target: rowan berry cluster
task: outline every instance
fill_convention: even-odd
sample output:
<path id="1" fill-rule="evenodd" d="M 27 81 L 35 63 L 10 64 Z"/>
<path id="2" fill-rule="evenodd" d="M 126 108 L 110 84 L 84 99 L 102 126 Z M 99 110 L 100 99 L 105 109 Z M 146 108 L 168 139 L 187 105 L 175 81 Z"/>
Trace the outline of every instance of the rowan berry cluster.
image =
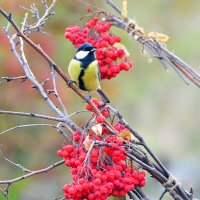
<path id="1" fill-rule="evenodd" d="M 76 131 L 73 134 L 73 144 L 63 146 L 57 153 L 57 155 L 64 158 L 66 166 L 71 167 L 73 183 L 64 185 L 63 189 L 65 197 L 68 199 L 70 198 L 76 200 L 86 199 L 93 200 L 93 199 L 100 200 L 106 200 L 110 196 L 125 196 L 128 192 L 132 190 L 137 186 L 142 187 L 146 184 L 145 179 L 145 171 L 139 171 L 135 165 L 131 162 L 129 160 L 126 155 L 126 150 L 124 144 L 129 142 L 120 137 L 120 133 L 127 131 L 127 128 L 119 122 L 117 122 L 112 125 L 119 134 L 115 135 L 111 134 L 109 130 L 103 126 L 101 134 L 96 134 L 92 128 L 88 131 L 88 135 L 85 139 L 81 134 Z M 110 115 L 109 109 L 106 106 L 102 111 L 102 115 L 107 119 Z M 100 102 L 96 99 L 91 99 L 99 109 L 102 105 L 102 102 Z M 86 103 L 86 108 L 92 112 L 92 108 Z M 102 124 L 97 121 L 97 123 Z"/>
<path id="2" fill-rule="evenodd" d="M 96 56 L 100 67 L 101 77 L 103 79 L 109 79 L 117 76 L 118 73 L 123 70 L 128 71 L 132 66 L 132 62 L 128 61 L 128 53 L 125 47 L 126 46 L 124 46 L 120 44 L 121 38 L 120 36 L 116 36 L 112 33 L 110 29 L 112 24 L 111 23 L 106 21 L 107 20 L 102 20 L 96 17 L 92 19 L 91 19 L 86 23 L 84 28 L 78 27 L 80 26 L 75 26 L 66 28 L 65 33 L 65 37 L 71 41 L 76 47 L 78 47 L 84 43 L 86 42 L 91 43 L 96 49 L 97 47 Z"/>
<path id="3" fill-rule="evenodd" d="M 64 185 L 63 189 L 66 198 L 71 198 L 75 200 L 87 199 L 106 200 L 110 196 L 125 196 L 129 191 L 133 190 L 135 186 L 143 187 L 145 184 L 145 174 L 143 171 L 139 172 L 138 170 L 128 167 L 125 162 L 126 158 L 125 154 L 125 149 L 122 147 L 120 147 L 121 143 L 117 138 L 112 138 L 114 142 L 109 146 L 104 146 L 100 154 L 100 148 L 94 147 L 90 154 L 87 158 L 87 152 L 83 146 L 75 147 L 77 146 L 69 145 L 63 146 L 63 148 L 58 151 L 58 156 L 65 158 L 65 164 L 71 168 L 73 183 Z"/>

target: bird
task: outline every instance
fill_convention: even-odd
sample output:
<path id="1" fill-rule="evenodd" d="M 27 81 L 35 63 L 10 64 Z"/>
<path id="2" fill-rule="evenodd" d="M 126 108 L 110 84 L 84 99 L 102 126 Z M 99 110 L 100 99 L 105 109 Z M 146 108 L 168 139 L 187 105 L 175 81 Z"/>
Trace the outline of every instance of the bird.
<path id="1" fill-rule="evenodd" d="M 70 62 L 68 68 L 68 73 L 69 73 L 71 80 L 70 78 L 69 84 L 74 83 L 82 90 L 84 91 L 88 91 L 88 95 L 86 96 L 85 101 L 89 100 L 91 98 L 90 93 L 90 91 L 96 91 L 101 98 L 104 104 L 109 103 L 111 102 L 102 90 L 100 84 L 100 78 L 101 76 L 98 62 L 96 58 L 96 54 L 95 53 L 97 49 L 92 45 L 89 43 L 83 43 L 78 49 L 75 55 Z"/>

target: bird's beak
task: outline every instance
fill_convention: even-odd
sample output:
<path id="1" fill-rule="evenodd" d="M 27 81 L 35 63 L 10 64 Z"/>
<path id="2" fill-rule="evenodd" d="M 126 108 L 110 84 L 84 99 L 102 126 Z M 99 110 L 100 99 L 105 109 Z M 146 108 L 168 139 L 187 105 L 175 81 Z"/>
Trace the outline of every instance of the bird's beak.
<path id="1" fill-rule="evenodd" d="M 94 52 L 98 49 L 95 48 L 94 47 L 91 51 L 92 52 Z"/>

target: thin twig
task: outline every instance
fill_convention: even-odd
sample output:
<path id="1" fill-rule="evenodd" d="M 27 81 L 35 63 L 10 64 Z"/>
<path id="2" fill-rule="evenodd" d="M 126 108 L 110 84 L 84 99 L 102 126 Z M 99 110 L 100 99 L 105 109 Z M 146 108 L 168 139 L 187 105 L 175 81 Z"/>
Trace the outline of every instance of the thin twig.
<path id="1" fill-rule="evenodd" d="M 63 122 L 64 124 L 65 120 L 66 119 L 62 118 L 55 117 L 44 115 L 34 113 L 20 112 L 10 111 L 0 110 L 0 114 L 11 115 L 15 115 L 22 116 L 31 117 L 43 119 L 54 121 Z"/>
<path id="2" fill-rule="evenodd" d="M 166 188 L 162 193 L 160 197 L 159 196 L 159 200 L 162 200 L 164 196 L 167 192 Z"/>
<path id="3" fill-rule="evenodd" d="M 27 174 L 13 179 L 0 181 L 0 184 L 7 184 L 9 185 L 14 183 L 25 179 L 38 174 L 45 173 L 46 173 L 55 168 L 61 165 L 65 162 L 64 158 L 63 160 L 57 162 L 45 168 L 39 170 L 31 171 L 31 172 Z"/>
<path id="4" fill-rule="evenodd" d="M 51 10 L 55 5 L 57 1 L 58 0 L 53 0 L 50 6 L 48 8 L 46 1 L 42 1 L 42 2 L 45 7 L 45 12 L 42 17 L 40 17 L 38 21 L 33 25 L 31 25 L 29 26 L 29 30 L 33 30 L 36 29 L 37 31 L 38 27 L 39 27 L 44 24 L 46 20 L 47 20 L 49 16 L 54 14 L 55 13 L 50 13 Z"/>
<path id="5" fill-rule="evenodd" d="M 3 159 L 15 166 L 19 168 L 24 172 L 26 172 L 30 173 L 31 171 L 24 167 L 20 164 L 15 163 L 4 156 L 3 155 Z"/>
<path id="6" fill-rule="evenodd" d="M 23 82 L 28 78 L 25 76 L 19 76 L 17 77 L 0 77 L 0 79 L 2 79 L 2 81 L 0 81 L 0 83 L 5 82 L 10 82 L 14 80 L 21 80 L 21 82 Z"/>
<path id="7" fill-rule="evenodd" d="M 0 194 L 1 192 L 3 196 L 8 200 L 10 200 L 8 196 L 7 197 L 7 193 L 6 195 L 5 192 L 1 187 L 0 189 Z"/>
<path id="8" fill-rule="evenodd" d="M 54 89 L 54 93 L 60 104 L 62 108 L 65 115 L 66 116 L 68 116 L 68 114 L 67 110 L 62 101 L 58 93 L 56 85 L 56 75 L 54 71 L 52 69 L 51 72 L 52 78 Z"/>
<path id="9" fill-rule="evenodd" d="M 59 133 L 63 135 L 67 138 L 69 137 L 65 134 L 65 136 L 63 130 L 59 129 L 57 126 L 50 124 L 26 124 L 24 125 L 19 125 L 5 130 L 1 132 L 0 131 L 0 135 L 2 135 L 10 131 L 12 131 L 16 129 L 28 127 L 41 126 L 46 126 L 55 128 Z"/>
<path id="10" fill-rule="evenodd" d="M 79 133 L 82 133 L 82 129 L 81 129 L 67 117 L 60 118 L 56 117 L 48 116 L 34 113 L 20 112 L 8 111 L 0 110 L 0 114 L 11 115 L 15 115 L 22 116 L 31 117 L 43 119 L 54 121 L 61 122 L 68 124 L 73 130 L 78 130 Z"/>

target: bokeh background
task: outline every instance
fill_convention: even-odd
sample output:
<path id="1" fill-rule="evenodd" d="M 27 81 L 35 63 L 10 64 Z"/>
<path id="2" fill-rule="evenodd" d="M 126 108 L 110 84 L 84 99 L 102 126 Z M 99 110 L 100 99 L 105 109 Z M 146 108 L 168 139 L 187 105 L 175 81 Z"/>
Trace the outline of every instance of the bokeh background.
<path id="1" fill-rule="evenodd" d="M 122 42 L 127 48 L 131 54 L 130 58 L 135 66 L 128 72 L 123 72 L 114 79 L 102 81 L 102 87 L 112 100 L 112 105 L 121 111 L 127 120 L 144 138 L 154 152 L 184 187 L 189 190 L 192 185 L 196 197 L 200 198 L 200 122 L 200 93 L 198 88 L 192 84 L 186 85 L 175 73 L 172 69 L 168 72 L 164 70 L 159 62 L 155 60 L 150 64 L 141 53 L 141 46 L 136 42 L 131 40 L 127 34 L 117 28 L 113 28 L 113 32 L 119 35 L 123 38 Z M 195 69 L 200 72 L 200 0 L 167 0 L 163 1 L 155 0 L 129 1 L 129 16 L 135 19 L 148 32 L 155 31 L 165 33 L 171 37 L 166 46 L 187 62 Z M 55 130 L 45 127 L 34 127 L 14 130 L 0 136 L 0 150 L 3 155 L 14 162 L 19 163 L 28 169 L 35 170 L 42 168 L 59 160 L 55 152 L 61 147 L 63 139 Z M 52 17 L 45 26 L 45 31 L 49 34 L 33 33 L 32 38 L 36 43 L 40 44 L 62 69 L 67 71 L 67 64 L 73 56 L 76 50 L 63 36 L 65 27 L 76 24 L 81 25 L 80 18 L 86 14 L 85 10 L 86 6 L 78 0 L 58 1 L 55 9 L 56 15 Z M 68 170 L 64 165 L 46 174 L 36 176 L 13 184 L 10 189 L 10 199 L 15 200 L 48 200 L 62 195 L 62 187 L 65 183 L 69 183 L 71 178 Z M 32 88 L 32 84 L 27 81 L 23 83 L 13 82 L 0 84 L 0 109 L 29 112 L 54 115 L 36 91 Z M 11 53 L 9 44 L 2 29 L 7 23 L 0 15 L 0 76 L 16 76 L 23 75 L 23 70 Z M 19 5 L 26 7 L 31 3 L 35 3 L 42 12 L 42 7 L 39 0 L 8 0 L 1 0 L 0 5 L 8 12 L 12 12 L 15 19 L 19 25 L 25 12 Z M 84 104 L 76 94 L 66 87 L 62 80 L 58 79 L 59 93 L 65 104 L 69 113 L 84 109 Z M 49 66 L 30 47 L 26 46 L 26 53 L 31 67 L 38 79 L 42 82 L 49 76 Z M 0 132 L 17 125 L 36 123 L 43 123 L 43 121 L 23 117 L 0 115 Z M 11 179 L 23 174 L 20 169 L 7 162 L 0 155 L 0 180 Z M 145 189 L 152 199 L 158 199 L 163 189 L 149 176 L 147 185 Z M 73 118 L 77 124 L 83 124 L 85 119 L 84 115 L 79 115 Z M 102 1 L 98 1 L 97 6 L 112 12 L 114 11 Z M 166 195 L 163 199 L 172 199 Z M 0 200 L 4 198 L 0 192 Z M 52 86 L 47 84 L 46 89 Z M 116 1 L 119 6 L 121 1 Z"/>

